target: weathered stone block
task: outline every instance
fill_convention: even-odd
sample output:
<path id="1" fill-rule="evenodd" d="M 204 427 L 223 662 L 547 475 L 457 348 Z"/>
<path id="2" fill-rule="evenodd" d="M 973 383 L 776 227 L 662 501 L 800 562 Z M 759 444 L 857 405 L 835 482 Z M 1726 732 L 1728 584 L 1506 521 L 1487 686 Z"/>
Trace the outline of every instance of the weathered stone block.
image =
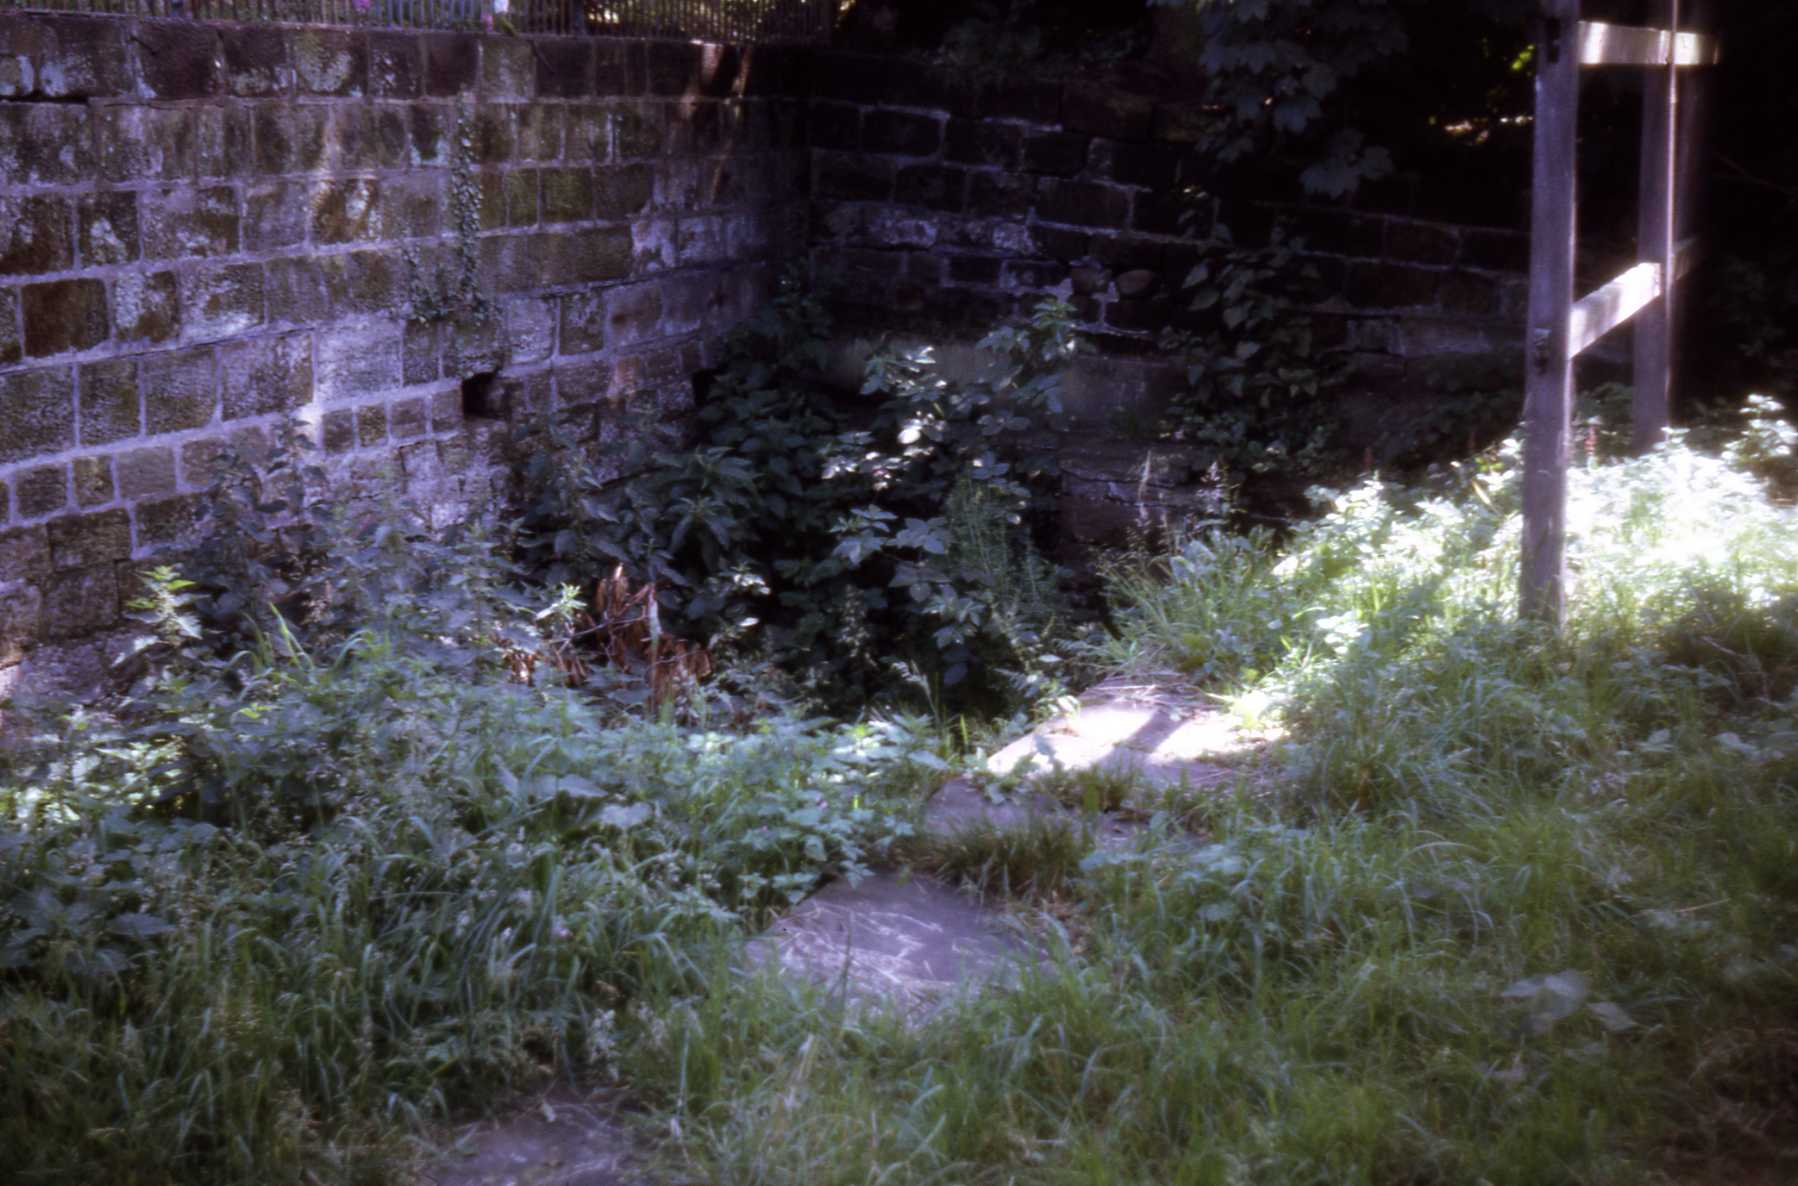
<path id="1" fill-rule="evenodd" d="M 429 412 L 432 430 L 439 433 L 456 430 L 462 426 L 464 418 L 461 392 L 454 390 L 444 390 L 436 393 L 429 398 Z"/>
<path id="2" fill-rule="evenodd" d="M 370 32 L 368 46 L 368 84 L 370 93 L 378 97 L 411 98 L 420 95 L 424 71 L 418 35 L 393 32 Z"/>
<path id="3" fill-rule="evenodd" d="M 319 259 L 310 255 L 271 260 L 267 265 L 265 286 L 269 321 L 275 324 L 297 324 L 321 321 L 332 315 L 331 292 L 325 268 Z M 332 257 L 334 267 L 342 267 Z"/>
<path id="4" fill-rule="evenodd" d="M 942 145 L 942 120 L 934 116 L 875 109 L 864 116 L 862 130 L 862 146 L 865 151 L 923 156 L 935 154 Z"/>
<path id="5" fill-rule="evenodd" d="M 628 346 L 663 336 L 661 321 L 663 310 L 661 286 L 656 282 L 611 288 L 606 294 L 607 338 L 613 348 Z"/>
<path id="6" fill-rule="evenodd" d="M 502 164 L 512 160 L 516 151 L 516 134 L 514 108 L 510 106 L 487 105 L 477 109 L 473 117 L 474 157 L 481 164 Z"/>
<path id="7" fill-rule="evenodd" d="M 116 462 L 119 487 L 122 497 L 130 499 L 173 493 L 176 486 L 176 453 L 171 446 L 155 446 L 128 451 L 119 455 Z"/>
<path id="8" fill-rule="evenodd" d="M 1044 178 L 1036 194 L 1037 215 L 1045 221 L 1093 227 L 1124 227 L 1129 221 L 1131 196 L 1128 191 L 1099 183 Z"/>
<path id="9" fill-rule="evenodd" d="M 1064 88 L 1062 96 L 1062 121 L 1068 130 L 1121 140 L 1145 140 L 1151 136 L 1155 109 L 1154 101 L 1146 97 L 1122 92 L 1113 87 L 1096 84 L 1073 83 Z"/>
<path id="10" fill-rule="evenodd" d="M 322 258 L 319 263 L 329 297 L 331 317 L 342 317 L 348 314 L 390 314 L 403 295 L 404 265 L 397 255 L 377 250 L 367 250 Z"/>
<path id="11" fill-rule="evenodd" d="M 611 127 L 613 115 L 610 107 L 591 103 L 567 107 L 564 118 L 563 158 L 571 162 L 583 163 L 608 159 L 611 149 Z"/>
<path id="12" fill-rule="evenodd" d="M 524 297 L 504 301 L 502 311 L 507 361 L 512 366 L 529 365 L 547 360 L 554 351 L 558 304 L 555 298 Z"/>
<path id="13" fill-rule="evenodd" d="M 406 385 L 434 382 L 440 377 L 441 327 L 438 323 L 410 319 L 404 324 L 402 343 L 402 378 Z"/>
<path id="14" fill-rule="evenodd" d="M 603 220 L 625 218 L 640 212 L 647 206 L 654 189 L 654 170 L 644 163 L 596 168 L 593 177 L 596 215 Z"/>
<path id="15" fill-rule="evenodd" d="M 305 183 L 277 181 L 247 187 L 244 196 L 244 214 L 241 227 L 242 244 L 246 251 L 262 252 L 304 244 L 309 214 L 309 188 Z"/>
<path id="16" fill-rule="evenodd" d="M 294 82 L 294 70 L 288 51 L 287 32 L 279 26 L 249 24 L 227 27 L 221 31 L 225 81 L 230 94 L 243 97 L 258 97 L 291 93 Z"/>
<path id="17" fill-rule="evenodd" d="M 42 611 L 43 595 L 37 587 L 20 585 L 0 591 L 0 670 L 19 663 L 42 633 Z"/>
<path id="18" fill-rule="evenodd" d="M 407 160 L 414 165 L 445 165 L 449 159 L 449 140 L 454 124 L 453 116 L 435 107 L 422 104 L 408 104 L 405 109 L 407 141 Z"/>
<path id="19" fill-rule="evenodd" d="M 562 168 L 542 170 L 542 216 L 545 223 L 583 221 L 592 218 L 593 187 L 591 170 Z"/>
<path id="20" fill-rule="evenodd" d="M 183 21 L 140 21 L 134 27 L 132 36 L 144 98 L 177 100 L 203 98 L 218 94 L 223 90 L 224 66 L 217 30 L 209 26 Z"/>
<path id="21" fill-rule="evenodd" d="M 205 515 L 205 496 L 200 494 L 184 494 L 140 503 L 135 508 L 137 547 L 142 550 L 156 550 L 176 546 L 193 536 Z"/>
<path id="22" fill-rule="evenodd" d="M 140 435 L 142 428 L 137 362 L 132 359 L 113 359 L 86 365 L 79 367 L 79 439 L 83 446 L 101 445 Z"/>
<path id="23" fill-rule="evenodd" d="M 348 408 L 339 408 L 326 411 L 321 422 L 321 445 L 328 454 L 342 454 L 355 448 L 355 434 L 354 411 Z"/>
<path id="24" fill-rule="evenodd" d="M 318 333 L 316 397 L 323 403 L 342 403 L 365 398 L 404 385 L 403 325 L 395 322 L 378 322 L 371 324 L 329 329 Z"/>
<path id="25" fill-rule="evenodd" d="M 497 320 L 491 319 L 479 325 L 465 319 L 445 326 L 445 346 L 443 363 L 446 374 L 463 377 L 502 369 L 507 364 L 505 327 Z"/>
<path id="26" fill-rule="evenodd" d="M 1041 124 L 1055 124 L 1061 122 L 1062 89 L 1057 83 L 1016 81 L 978 89 L 976 109 L 982 117 L 1026 120 Z"/>
<path id="27" fill-rule="evenodd" d="M 99 280 L 77 279 L 26 285 L 21 291 L 26 355 L 40 357 L 91 348 L 106 340 L 110 331 L 105 285 Z"/>
<path id="28" fill-rule="evenodd" d="M 1502 292 L 1500 284 L 1494 277 L 1457 270 L 1443 275 L 1438 295 L 1442 308 L 1447 312 L 1480 316 L 1498 316 L 1501 311 Z"/>
<path id="29" fill-rule="evenodd" d="M 74 444 L 75 430 L 74 378 L 72 368 L 55 367 L 0 375 L 0 464 L 66 448 Z"/>
<path id="30" fill-rule="evenodd" d="M 1117 142 L 1107 145 L 1109 161 L 1108 172 L 1112 179 L 1120 183 L 1152 189 L 1169 189 L 1190 175 L 1191 156 L 1185 150 L 1165 145 Z"/>
<path id="31" fill-rule="evenodd" d="M 67 507 L 69 500 L 70 474 L 67 466 L 59 463 L 31 468 L 19 474 L 15 480 L 15 498 L 19 515 L 24 518 L 35 518 L 61 511 Z"/>
<path id="32" fill-rule="evenodd" d="M 0 275 L 30 275 L 68 270 L 74 265 L 73 238 L 70 231 L 70 215 L 66 201 L 57 197 L 20 197 L 0 196 Z"/>
<path id="33" fill-rule="evenodd" d="M 688 101 L 677 105 L 670 126 L 668 148 L 671 153 L 707 155 L 716 153 L 721 150 L 723 129 L 721 103 L 702 101 Z"/>
<path id="34" fill-rule="evenodd" d="M 312 336 L 303 332 L 225 343 L 218 353 L 223 418 L 227 420 L 291 410 L 310 402 L 313 392 Z"/>
<path id="35" fill-rule="evenodd" d="M 554 374 L 556 405 L 561 408 L 591 404 L 604 398 L 612 389 L 613 362 L 603 359 L 556 367 Z"/>
<path id="36" fill-rule="evenodd" d="M 1385 253 L 1391 260 L 1440 265 L 1452 264 L 1458 252 L 1458 242 L 1454 229 L 1441 225 L 1427 222 L 1393 219 L 1387 221 Z"/>
<path id="37" fill-rule="evenodd" d="M 23 347 L 18 318 L 18 298 L 15 288 L 0 288 L 0 363 L 11 363 L 19 361 L 23 356 Z"/>
<path id="38" fill-rule="evenodd" d="M 310 197 L 313 242 L 323 244 L 337 244 L 377 239 L 382 236 L 381 181 L 371 178 L 355 178 L 316 183 Z"/>
<path id="39" fill-rule="evenodd" d="M 300 93 L 346 97 L 363 95 L 368 75 L 368 47 L 364 36 L 342 30 L 308 28 L 293 31 L 290 35 L 297 88 Z"/>
<path id="40" fill-rule="evenodd" d="M 375 403 L 362 406 L 354 409 L 358 444 L 365 448 L 387 443 L 387 409 L 384 403 Z"/>
<path id="41" fill-rule="evenodd" d="M 386 167 L 396 167 L 406 162 L 409 156 L 408 137 L 403 104 L 382 103 L 366 106 L 359 104 L 334 104 L 327 125 L 326 166 L 333 169 L 363 171 Z"/>
<path id="42" fill-rule="evenodd" d="M 522 103 L 511 124 L 518 130 L 518 159 L 523 160 L 560 160 L 563 153 L 563 108 L 535 102 Z"/>
<path id="43" fill-rule="evenodd" d="M 424 397 L 415 397 L 396 401 L 389 407 L 389 427 L 394 440 L 408 440 L 424 435 L 427 430 L 427 405 Z"/>
<path id="44" fill-rule="evenodd" d="M 483 97 L 518 99 L 528 99 L 535 96 L 536 60 L 532 43 L 486 38 L 482 47 L 480 87 Z"/>
<path id="45" fill-rule="evenodd" d="M 133 90 L 123 22 L 89 17 L 10 14 L 0 18 L 0 98 L 65 100 L 125 96 Z"/>
<path id="46" fill-rule="evenodd" d="M 47 525 L 52 567 L 57 570 L 84 568 L 129 558 L 132 549 L 131 526 L 127 511 L 119 509 L 67 516 L 50 521 Z"/>
<path id="47" fill-rule="evenodd" d="M 615 108 L 612 138 L 616 156 L 620 159 L 628 159 L 658 156 L 662 151 L 666 136 L 665 118 L 661 105 L 635 104 L 622 104 Z"/>
<path id="48" fill-rule="evenodd" d="M 622 229 L 594 229 L 567 235 L 533 236 L 538 240 L 545 267 L 544 282 L 551 284 L 587 283 L 619 279 L 629 275 L 632 259 L 632 241 L 630 232 Z"/>
<path id="49" fill-rule="evenodd" d="M 299 107 L 282 106 L 278 107 L 258 107 L 254 117 L 255 160 L 259 171 L 268 174 L 307 172 L 319 168 L 325 156 L 330 115 L 329 108 L 315 106 Z"/>
<path id="50" fill-rule="evenodd" d="M 953 282 L 961 284 L 995 285 L 1000 281 L 1001 261 L 995 258 L 970 256 L 955 256 L 948 259 L 949 278 Z"/>
<path id="51" fill-rule="evenodd" d="M 1035 191 L 1026 177 L 1001 172 L 974 171 L 970 174 L 967 207 L 969 213 L 988 218 L 1021 218 L 1029 212 Z"/>
<path id="52" fill-rule="evenodd" d="M 958 118 L 952 118 L 946 123 L 943 156 L 947 160 L 959 163 L 1015 168 L 1022 161 L 1023 130 L 1017 125 Z"/>
<path id="53" fill-rule="evenodd" d="M 46 638 L 57 639 L 90 634 L 114 625 L 121 614 L 116 564 L 109 562 L 87 568 L 57 571 L 47 578 L 43 587 L 42 631 Z"/>
<path id="54" fill-rule="evenodd" d="M 98 152 L 97 171 L 101 181 L 120 183 L 184 179 L 192 176 L 196 167 L 196 130 L 191 110 L 179 108 L 159 108 L 137 105 L 121 105 L 96 108 L 92 116 Z"/>
<path id="55" fill-rule="evenodd" d="M 1528 233 L 1490 229 L 1464 229 L 1461 233 L 1459 263 L 1465 266 L 1489 270 L 1523 272 L 1528 270 L 1530 250 Z"/>
<path id="56" fill-rule="evenodd" d="M 178 186 L 144 192 L 142 214 L 144 255 L 150 259 L 205 258 L 231 254 L 237 250 L 239 238 L 239 217 L 235 190 L 229 187 L 215 187 L 197 190 L 190 187 Z"/>
<path id="57" fill-rule="evenodd" d="M 264 273 L 260 264 L 238 264 L 210 267 L 198 267 L 180 273 L 178 279 L 185 334 L 191 338 L 220 338 L 242 333 L 264 322 L 266 315 Z"/>
<path id="58" fill-rule="evenodd" d="M 1346 296 L 1357 308 L 1406 307 L 1426 306 L 1434 304 L 1441 274 L 1430 270 L 1378 262 L 1357 263 L 1350 269 Z"/>
<path id="59" fill-rule="evenodd" d="M 202 427 L 214 421 L 218 406 L 217 373 L 213 348 L 203 348 L 159 353 L 144 357 L 141 369 L 145 425 L 150 436 Z"/>
<path id="60" fill-rule="evenodd" d="M 102 455 L 76 458 L 71 465 L 73 489 L 77 506 L 83 510 L 110 503 L 116 497 L 111 456 Z"/>
<path id="61" fill-rule="evenodd" d="M 204 107 L 191 110 L 197 176 L 204 179 L 238 179 L 254 170 L 253 134 L 254 116 L 249 105 L 222 108 Z"/>
<path id="62" fill-rule="evenodd" d="M 82 106 L 39 103 L 17 103 L 0 106 L 0 160 L 7 160 L 13 184 L 79 184 L 87 178 L 93 166 L 88 109 Z"/>
<path id="63" fill-rule="evenodd" d="M 851 103 L 813 102 L 808 109 L 808 125 L 811 144 L 818 149 L 852 151 L 860 149 L 862 108 Z"/>
<path id="64" fill-rule="evenodd" d="M 966 171 L 958 168 L 936 165 L 919 165 L 899 169 L 895 178 L 894 198 L 901 204 L 923 206 L 940 211 L 959 212 L 965 207 Z"/>
<path id="65" fill-rule="evenodd" d="M 505 213 L 505 225 L 512 227 L 523 227 L 534 226 L 539 218 L 539 171 L 534 169 L 514 169 L 501 174 L 502 195 Z"/>
<path id="66" fill-rule="evenodd" d="M 137 194 L 129 192 L 83 193 L 77 203 L 80 253 L 83 264 L 89 266 L 125 263 L 137 259 L 140 251 Z"/>
<path id="67" fill-rule="evenodd" d="M 41 525 L 6 530 L 0 530 L 0 573 L 6 573 L 8 578 L 30 580 L 40 577 L 50 570 L 47 530 Z"/>
<path id="68" fill-rule="evenodd" d="M 702 47 L 696 44 L 658 41 L 646 45 L 648 91 L 654 95 L 677 97 L 701 92 Z"/>
<path id="69" fill-rule="evenodd" d="M 424 65 L 424 87 L 427 94 L 434 97 L 453 96 L 475 90 L 481 68 L 480 42 L 474 36 L 463 34 L 427 33 L 422 38 Z M 529 46 L 520 44 L 517 49 L 524 51 L 525 62 L 529 63 Z M 490 60 L 499 55 L 491 49 L 488 55 Z"/>
<path id="70" fill-rule="evenodd" d="M 443 221 L 446 204 L 445 189 L 447 179 L 441 173 L 433 171 L 416 173 L 389 179 L 383 184 L 382 205 L 382 227 L 384 236 L 390 238 L 434 238 L 444 230 Z"/>
<path id="71" fill-rule="evenodd" d="M 1090 137 L 1068 132 L 1050 132 L 1027 137 L 1024 142 L 1025 168 L 1031 172 L 1062 177 L 1073 177 L 1085 168 L 1090 144 Z"/>
<path id="72" fill-rule="evenodd" d="M 560 349 L 563 354 L 572 355 L 599 351 L 605 349 L 607 317 L 606 299 L 603 290 L 590 290 L 563 296 L 560 302 Z"/>
<path id="73" fill-rule="evenodd" d="M 894 166 L 891 161 L 846 154 L 816 153 L 816 179 L 815 192 L 818 197 L 857 200 L 884 200 L 892 194 Z"/>
<path id="74" fill-rule="evenodd" d="M 596 41 L 594 45 L 595 59 L 594 93 L 604 97 L 642 95 L 647 88 L 647 71 L 646 50 L 642 43 L 625 41 Z"/>
<path id="75" fill-rule="evenodd" d="M 536 95 L 541 98 L 578 98 L 592 93 L 594 56 L 590 44 L 579 38 L 555 38 L 534 43 Z"/>
<path id="76" fill-rule="evenodd" d="M 180 484 L 190 487 L 208 487 L 224 473 L 226 443 L 221 437 L 186 442 L 180 446 Z"/>

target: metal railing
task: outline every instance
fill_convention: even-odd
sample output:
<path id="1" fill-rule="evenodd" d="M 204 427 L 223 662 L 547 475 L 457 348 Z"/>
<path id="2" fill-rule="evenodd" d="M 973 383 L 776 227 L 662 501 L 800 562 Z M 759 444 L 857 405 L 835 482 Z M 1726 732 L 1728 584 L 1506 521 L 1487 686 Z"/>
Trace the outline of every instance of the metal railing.
<path id="1" fill-rule="evenodd" d="M 463 30 L 496 29 L 524 34 L 594 35 L 752 43 L 781 42 L 828 42 L 838 0 L 0 0 L 0 10 L 103 14 L 208 21 L 346 25 L 375 28 Z"/>

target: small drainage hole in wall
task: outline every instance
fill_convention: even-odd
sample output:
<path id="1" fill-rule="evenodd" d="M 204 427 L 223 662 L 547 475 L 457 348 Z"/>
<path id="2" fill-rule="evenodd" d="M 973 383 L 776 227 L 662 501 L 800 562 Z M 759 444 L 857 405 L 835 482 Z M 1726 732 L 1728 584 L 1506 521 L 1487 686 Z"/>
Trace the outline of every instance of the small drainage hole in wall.
<path id="1" fill-rule="evenodd" d="M 504 419 L 502 391 L 499 385 L 497 372 L 489 371 L 467 376 L 460 386 L 463 419 Z"/>

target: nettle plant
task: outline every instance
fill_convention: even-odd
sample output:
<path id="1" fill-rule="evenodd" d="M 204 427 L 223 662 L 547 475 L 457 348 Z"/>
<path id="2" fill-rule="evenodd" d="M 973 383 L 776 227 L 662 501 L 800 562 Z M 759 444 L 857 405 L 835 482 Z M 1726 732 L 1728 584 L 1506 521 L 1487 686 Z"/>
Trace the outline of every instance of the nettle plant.
<path id="1" fill-rule="evenodd" d="M 679 452 L 638 452 L 615 470 L 633 476 L 619 481 L 546 425 L 525 469 L 527 559 L 555 581 L 587 587 L 621 567 L 634 581 L 656 583 L 659 627 L 724 652 L 761 653 L 782 666 L 804 689 L 836 705 L 874 701 L 907 687 L 929 699 L 991 705 L 1058 691 L 1050 642 L 1061 608 L 1056 571 L 1037 550 L 1057 470 L 1040 436 L 1060 418 L 1060 372 L 1074 348 L 1069 307 L 1047 301 L 1022 325 L 999 329 L 982 340 L 992 364 L 977 380 L 954 382 L 940 375 L 928 349 L 880 351 L 868 362 L 859 398 L 829 390 L 819 381 L 830 324 L 818 297 L 790 279 L 784 292 L 737 336 L 699 411 L 697 442 Z"/>
<path id="2" fill-rule="evenodd" d="M 1317 302 L 1319 277 L 1301 254 L 1302 245 L 1276 227 L 1264 247 L 1242 246 L 1220 223 L 1205 241 L 1205 254 L 1185 278 L 1185 308 L 1177 325 L 1163 332 L 1161 346 L 1185 360 L 1187 385 L 1172 401 L 1161 427 L 1166 436 L 1208 447 L 1220 469 L 1239 476 L 1274 471 L 1316 475 L 1337 458 L 1331 449 L 1341 421 L 1333 395 L 1349 374 L 1341 355 L 1324 348 L 1315 338 L 1307 307 Z"/>

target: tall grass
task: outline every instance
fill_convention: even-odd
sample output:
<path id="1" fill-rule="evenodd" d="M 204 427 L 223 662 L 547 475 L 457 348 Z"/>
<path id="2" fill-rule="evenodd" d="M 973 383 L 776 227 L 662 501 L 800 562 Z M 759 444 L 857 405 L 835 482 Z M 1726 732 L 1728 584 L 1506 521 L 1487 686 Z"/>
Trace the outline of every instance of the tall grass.
<path id="1" fill-rule="evenodd" d="M 1138 852 L 1091 853 L 1058 888 L 1042 924 L 1063 937 L 1056 964 L 914 1032 L 876 1018 L 830 1014 L 788 987 L 763 981 L 646 1007 L 630 1021 L 625 1064 L 681 1118 L 687 1169 L 715 1182 L 1537 1184 L 1786 1180 L 1798 1167 L 1798 518 L 1733 456 L 1707 456 L 1676 440 L 1650 458 L 1590 463 L 1573 478 L 1573 619 L 1559 638 L 1514 618 L 1518 465 L 1504 450 L 1413 489 L 1371 483 L 1335 498 L 1322 516 L 1284 541 L 1209 533 L 1121 576 L 1119 663 L 1178 665 L 1286 736 L 1239 796 L 1208 808 L 1205 844 L 1145 842 Z M 994 863 L 962 870 L 990 888 Z"/>
<path id="2" fill-rule="evenodd" d="M 643 994 L 698 986 L 723 946 L 830 874 L 857 875 L 905 826 L 923 761 L 941 764 L 903 724 L 851 726 L 777 718 L 736 734 L 610 709 L 565 689 L 514 683 L 494 640 L 528 623 L 480 556 L 411 538 L 402 522 L 370 522 L 336 551 L 333 610 L 305 628 L 274 615 L 248 651 L 222 655 L 199 624 L 197 594 L 168 571 L 155 574 L 146 601 L 147 673 L 135 696 L 112 714 L 50 717 L 41 741 L 0 758 L 0 1175 L 26 1183 L 382 1182 L 403 1173 L 422 1126 L 555 1073 L 595 1072 L 612 1062 L 618 1012 Z"/>

